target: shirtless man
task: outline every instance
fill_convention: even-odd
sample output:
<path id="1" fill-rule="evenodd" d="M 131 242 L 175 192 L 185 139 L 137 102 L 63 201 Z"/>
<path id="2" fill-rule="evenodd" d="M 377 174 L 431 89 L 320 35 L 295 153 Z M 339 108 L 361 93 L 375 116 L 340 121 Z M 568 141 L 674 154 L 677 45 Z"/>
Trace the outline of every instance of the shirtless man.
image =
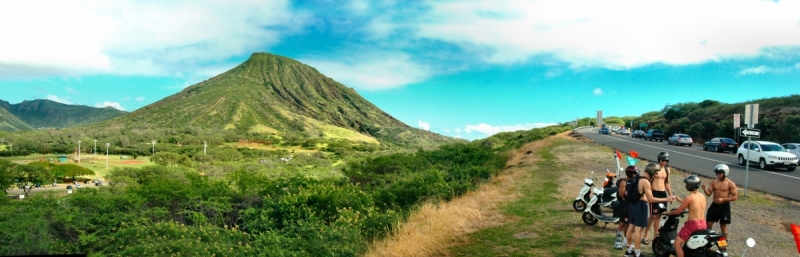
<path id="1" fill-rule="evenodd" d="M 678 257 L 684 257 L 683 246 L 684 242 L 690 237 L 692 233 L 698 230 L 706 229 L 706 223 L 704 218 L 706 206 L 706 197 L 698 192 L 701 184 L 700 178 L 694 175 L 689 175 L 684 181 L 686 188 L 690 193 L 684 199 L 676 198 L 682 204 L 676 209 L 665 213 L 665 215 L 678 215 L 687 208 L 689 209 L 688 218 L 684 224 L 674 242 L 674 246 Z"/>
<path id="2" fill-rule="evenodd" d="M 658 164 L 662 167 L 651 179 L 651 185 L 654 197 L 661 198 L 668 198 L 673 195 L 672 190 L 669 184 L 669 176 L 670 172 L 668 162 L 669 164 L 669 153 L 662 151 L 657 156 Z M 648 236 L 651 226 L 654 231 L 654 238 L 657 237 L 660 226 L 660 222 L 661 214 L 667 210 L 667 206 L 666 203 L 651 203 L 651 211 L 647 226 L 644 231 L 644 237 L 641 242 L 644 244 L 649 244 Z"/>
<path id="3" fill-rule="evenodd" d="M 638 174 L 629 181 L 631 190 L 626 187 L 625 198 L 629 203 L 628 213 L 629 211 L 627 239 L 631 243 L 624 256 L 634 256 L 639 257 L 641 252 L 640 248 L 641 244 L 642 230 L 647 225 L 648 211 L 648 203 L 665 203 L 675 198 L 658 198 L 654 197 L 652 191 L 649 180 L 662 168 L 658 163 L 652 162 L 646 166 L 644 173 Z M 642 195 L 639 197 L 634 197 L 638 195 Z"/>
<path id="4" fill-rule="evenodd" d="M 727 178 L 729 171 L 729 167 L 724 164 L 718 164 L 713 171 L 716 173 L 717 179 L 711 181 L 708 187 L 704 184 L 702 186 L 704 193 L 708 196 L 712 196 L 713 192 L 713 201 L 708 210 L 706 218 L 707 224 L 707 228 L 711 229 L 716 221 L 720 223 L 721 232 L 728 236 L 727 225 L 731 223 L 731 219 L 730 202 L 737 200 L 738 198 L 737 188 L 734 182 Z"/>

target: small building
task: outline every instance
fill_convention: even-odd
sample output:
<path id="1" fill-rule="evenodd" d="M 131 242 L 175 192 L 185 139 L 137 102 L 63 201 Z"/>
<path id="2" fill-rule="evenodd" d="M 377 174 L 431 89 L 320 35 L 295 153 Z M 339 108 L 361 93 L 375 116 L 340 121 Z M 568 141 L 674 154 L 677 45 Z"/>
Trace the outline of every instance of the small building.
<path id="1" fill-rule="evenodd" d="M 59 155 L 58 158 L 59 158 L 59 162 L 62 163 L 67 163 L 68 161 L 68 156 L 66 155 Z"/>

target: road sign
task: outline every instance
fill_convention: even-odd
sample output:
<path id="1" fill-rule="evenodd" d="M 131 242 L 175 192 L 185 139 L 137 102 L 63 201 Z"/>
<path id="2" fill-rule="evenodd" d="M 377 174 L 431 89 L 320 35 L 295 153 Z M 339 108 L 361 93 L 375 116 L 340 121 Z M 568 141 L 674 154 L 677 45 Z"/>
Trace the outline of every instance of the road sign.
<path id="1" fill-rule="evenodd" d="M 747 104 L 745 110 L 745 118 L 744 122 L 748 125 L 748 128 L 752 128 L 756 124 L 758 123 L 759 108 L 759 104 Z"/>
<path id="2" fill-rule="evenodd" d="M 741 123 L 740 120 L 740 114 L 736 113 L 738 114 L 733 114 L 734 116 L 733 123 L 733 127 L 734 129 L 739 128 Z"/>
<path id="3" fill-rule="evenodd" d="M 760 129 L 743 129 L 741 132 L 741 136 L 745 137 L 749 137 L 760 138 Z"/>

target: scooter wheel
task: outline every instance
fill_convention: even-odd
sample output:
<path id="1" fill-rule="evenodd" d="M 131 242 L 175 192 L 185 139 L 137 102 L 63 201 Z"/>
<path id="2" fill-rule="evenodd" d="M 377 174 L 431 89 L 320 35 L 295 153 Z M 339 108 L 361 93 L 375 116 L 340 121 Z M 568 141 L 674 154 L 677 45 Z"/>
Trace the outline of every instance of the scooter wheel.
<path id="1" fill-rule="evenodd" d="M 584 211 L 586 208 L 586 203 L 581 200 L 575 200 L 572 205 L 575 211 Z"/>
<path id="2" fill-rule="evenodd" d="M 582 216 L 582 219 L 585 224 L 590 225 L 595 225 L 599 220 L 592 215 L 591 213 L 585 212 L 584 212 Z"/>
<path id="3" fill-rule="evenodd" d="M 668 257 L 672 254 L 667 253 L 664 244 L 662 243 L 662 239 L 659 237 L 657 237 L 652 240 L 651 244 L 653 252 L 656 257 Z"/>

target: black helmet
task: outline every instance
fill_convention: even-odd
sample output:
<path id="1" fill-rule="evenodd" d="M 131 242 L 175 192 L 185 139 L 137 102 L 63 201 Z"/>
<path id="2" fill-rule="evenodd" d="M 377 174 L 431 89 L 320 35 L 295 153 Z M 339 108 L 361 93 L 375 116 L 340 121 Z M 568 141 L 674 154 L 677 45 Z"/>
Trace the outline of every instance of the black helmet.
<path id="1" fill-rule="evenodd" d="M 727 177 L 730 171 L 728 166 L 725 164 L 719 164 L 715 166 L 714 170 L 715 174 L 722 173 L 724 173 L 724 176 Z"/>
<path id="2" fill-rule="evenodd" d="M 646 172 L 651 178 L 655 176 L 655 174 L 661 170 L 661 165 L 655 162 L 651 162 L 646 166 L 645 170 L 645 174 Z"/>
<path id="3" fill-rule="evenodd" d="M 688 191 L 694 191 L 700 188 L 701 182 L 700 178 L 695 175 L 690 175 L 684 179 L 685 186 Z"/>
<path id="4" fill-rule="evenodd" d="M 639 174 L 639 172 L 638 167 L 634 166 L 635 165 L 631 165 L 627 167 L 626 166 L 625 172 L 627 177 L 631 178 Z"/>
<path id="5" fill-rule="evenodd" d="M 666 161 L 668 162 L 670 158 L 669 155 L 669 153 L 665 151 L 663 151 L 658 153 L 657 158 L 658 161 Z"/>

